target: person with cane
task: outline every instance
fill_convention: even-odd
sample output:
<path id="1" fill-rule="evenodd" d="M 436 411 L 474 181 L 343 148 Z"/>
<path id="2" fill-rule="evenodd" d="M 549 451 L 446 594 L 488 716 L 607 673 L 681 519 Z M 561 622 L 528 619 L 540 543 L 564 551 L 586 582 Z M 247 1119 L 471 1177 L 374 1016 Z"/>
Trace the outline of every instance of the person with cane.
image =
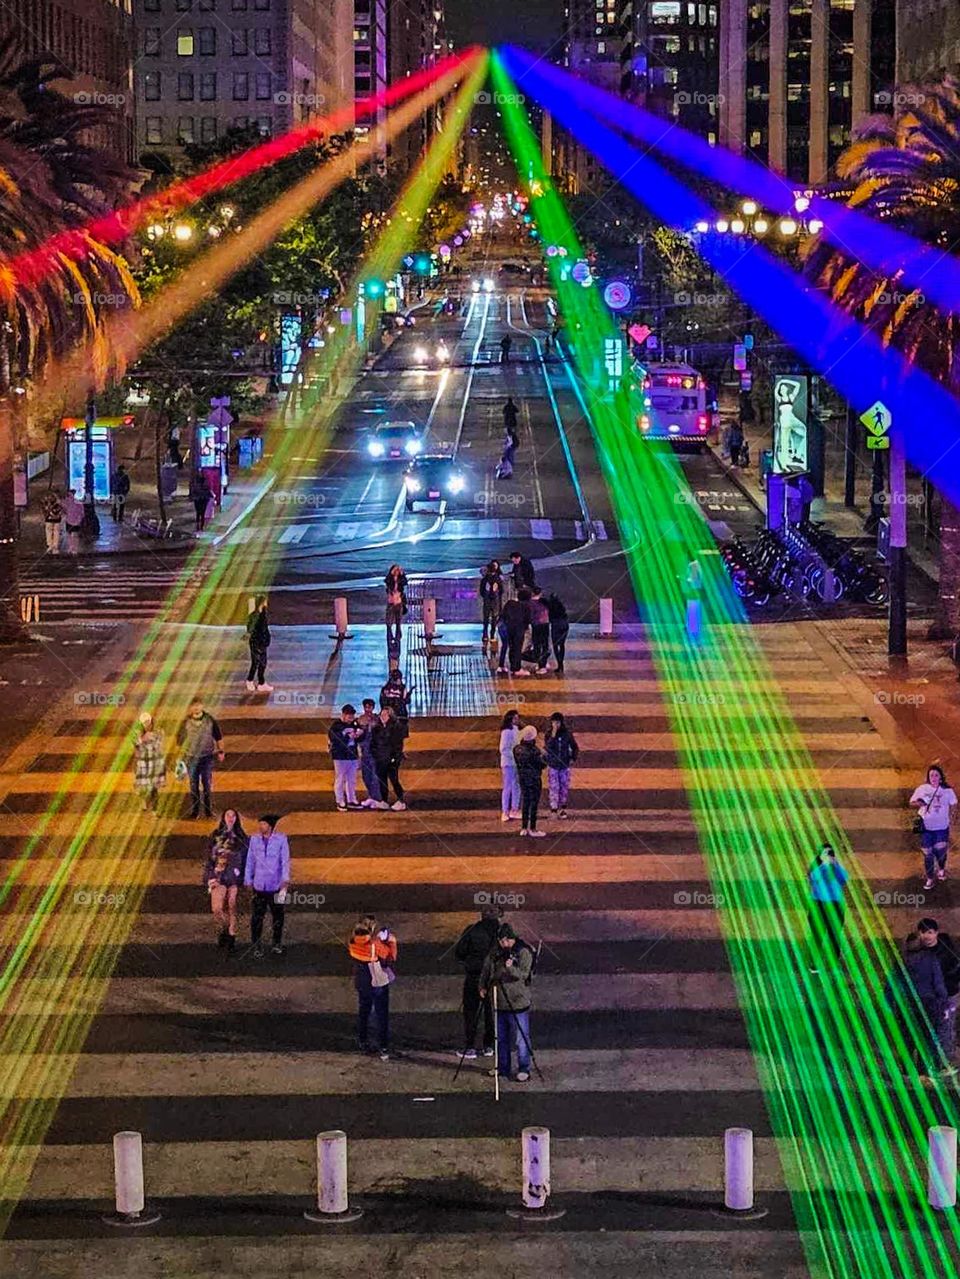
<path id="1" fill-rule="evenodd" d="M 480 996 L 482 1000 L 492 995 L 495 1014 L 496 1037 L 495 1044 L 496 1067 L 491 1073 L 499 1080 L 510 1079 L 523 1083 L 529 1081 L 532 1052 L 530 1042 L 531 977 L 533 969 L 534 955 L 530 947 L 519 938 L 510 923 L 502 923 L 497 931 L 497 943 L 486 959 L 480 977 Z M 514 1049 L 517 1061 L 517 1074 L 510 1073 Z"/>

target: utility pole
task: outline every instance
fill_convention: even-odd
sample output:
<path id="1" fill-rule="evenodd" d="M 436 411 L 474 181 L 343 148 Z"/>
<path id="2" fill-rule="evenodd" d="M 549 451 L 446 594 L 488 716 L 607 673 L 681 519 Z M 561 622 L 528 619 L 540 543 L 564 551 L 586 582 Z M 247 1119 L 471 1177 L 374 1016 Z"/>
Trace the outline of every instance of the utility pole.
<path id="1" fill-rule="evenodd" d="M 100 525 L 95 503 L 95 481 L 93 428 L 96 418 L 96 406 L 92 390 L 87 397 L 85 416 L 84 513 L 82 529 L 84 537 L 94 541 L 100 534 Z"/>

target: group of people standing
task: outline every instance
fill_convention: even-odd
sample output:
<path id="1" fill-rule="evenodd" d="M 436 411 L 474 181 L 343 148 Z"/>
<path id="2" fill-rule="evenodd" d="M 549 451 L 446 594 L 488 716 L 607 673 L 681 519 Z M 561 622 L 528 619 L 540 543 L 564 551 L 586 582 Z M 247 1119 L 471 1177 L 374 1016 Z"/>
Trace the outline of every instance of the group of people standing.
<path id="1" fill-rule="evenodd" d="M 238 810 L 227 808 L 210 837 L 203 874 L 203 881 L 209 894 L 212 917 L 218 930 L 217 945 L 232 954 L 236 947 L 238 903 L 241 886 L 251 890 L 250 918 L 252 955 L 257 960 L 265 954 L 262 937 L 266 914 L 270 912 L 272 929 L 271 952 L 282 957 L 286 952 L 282 942 L 287 896 L 291 875 L 290 849 L 287 836 L 276 829 L 280 818 L 274 814 L 266 814 L 259 819 L 257 833 L 247 836 Z"/>
<path id="2" fill-rule="evenodd" d="M 520 676 L 530 675 L 523 662 L 533 663 L 536 675 L 546 675 L 552 645 L 556 675 L 563 675 L 566 643 L 570 625 L 565 605 L 556 592 L 546 595 L 536 582 L 532 562 L 518 551 L 512 551 L 510 557 L 513 566 L 511 576 L 515 594 L 513 598 L 505 599 L 505 580 L 499 561 L 491 560 L 481 572 L 478 588 L 482 609 L 482 648 L 494 652 L 497 638 L 500 642 L 496 668 L 498 674 Z"/>
<path id="3" fill-rule="evenodd" d="M 499 757 L 502 783 L 501 796 L 501 823 L 521 819 L 520 835 L 541 839 L 546 833 L 536 828 L 543 786 L 543 771 L 547 770 L 550 813 L 566 820 L 572 767 L 579 757 L 579 746 L 562 713 L 553 712 L 544 736 L 544 749 L 538 745 L 538 730 L 533 724 L 522 725 L 519 711 L 512 709 L 505 714 L 501 725 L 499 741 Z"/>
<path id="4" fill-rule="evenodd" d="M 409 734 L 409 705 L 413 689 L 406 686 L 401 670 L 393 667 L 380 691 L 378 711 L 372 698 L 363 699 L 361 714 L 350 702 L 342 705 L 339 719 L 332 723 L 328 731 L 329 748 L 334 767 L 334 796 L 337 809 L 342 812 L 364 808 L 406 811 L 405 791 L 400 776 L 406 740 Z M 358 775 L 362 780 L 367 793 L 361 802 L 357 796 Z M 393 803 L 389 803 L 391 787 L 394 795 Z"/>
<path id="5" fill-rule="evenodd" d="M 61 498 L 59 490 L 55 487 L 51 487 L 41 500 L 41 511 L 44 523 L 46 550 L 50 555 L 59 555 L 62 536 L 64 528 L 66 533 L 66 550 L 69 555 L 78 555 L 80 548 L 80 537 L 84 515 L 84 507 L 74 489 L 69 489 L 65 497 Z"/>

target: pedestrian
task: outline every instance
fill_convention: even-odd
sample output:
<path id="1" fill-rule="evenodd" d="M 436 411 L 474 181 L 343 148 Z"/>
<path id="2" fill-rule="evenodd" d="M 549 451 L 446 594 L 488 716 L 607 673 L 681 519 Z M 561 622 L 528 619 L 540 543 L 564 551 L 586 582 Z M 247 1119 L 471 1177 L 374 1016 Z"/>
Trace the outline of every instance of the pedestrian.
<path id="1" fill-rule="evenodd" d="M 388 651 L 399 653 L 401 642 L 401 624 L 407 609 L 406 591 L 407 587 L 407 578 L 400 564 L 392 564 L 385 577 L 386 601 L 385 617 Z"/>
<path id="2" fill-rule="evenodd" d="M 182 748 L 182 759 L 189 782 L 191 801 L 191 819 L 198 819 L 201 815 L 201 789 L 203 796 L 203 809 L 206 817 L 212 817 L 212 782 L 214 758 L 222 763 L 225 757 L 225 746 L 222 732 L 216 719 L 205 710 L 202 700 L 196 697 L 190 704 L 187 717 L 182 723 L 177 735 L 177 742 Z"/>
<path id="3" fill-rule="evenodd" d="M 553 712 L 545 738 L 545 754 L 548 777 L 549 810 L 563 820 L 567 817 L 567 803 L 569 798 L 571 769 L 579 756 L 579 746 L 562 713 Z"/>
<path id="4" fill-rule="evenodd" d="M 149 712 L 143 712 L 139 717 L 139 725 L 134 746 L 135 771 L 134 776 L 134 788 L 142 796 L 143 810 L 156 814 L 159 791 L 166 785 L 166 770 L 163 734 L 154 727 L 153 718 Z"/>
<path id="5" fill-rule="evenodd" d="M 50 488 L 41 501 L 41 509 L 43 517 L 47 552 L 52 555 L 58 555 L 60 548 L 61 531 L 64 513 L 57 488 Z"/>
<path id="6" fill-rule="evenodd" d="M 482 571 L 477 592 L 482 604 L 482 649 L 486 652 L 488 644 L 494 644 L 503 601 L 503 581 L 499 561 L 492 559 Z"/>
<path id="7" fill-rule="evenodd" d="M 360 806 L 366 808 L 387 809 L 390 805 L 384 801 L 371 748 L 372 732 L 375 725 L 379 720 L 373 699 L 367 698 L 362 700 L 362 711 L 356 722 L 365 730 L 363 736 L 359 739 L 361 776 L 368 795 Z"/>
<path id="8" fill-rule="evenodd" d="M 462 1002 L 464 1034 L 462 1057 L 471 1060 L 477 1059 L 476 1040 L 482 1006 L 483 1012 L 482 1055 L 489 1058 L 494 1055 L 495 1035 L 492 1000 L 480 997 L 480 982 L 485 962 L 496 944 L 502 911 L 500 907 L 488 903 L 482 906 L 480 918 L 465 929 L 457 942 L 454 953 L 464 970 Z"/>
<path id="9" fill-rule="evenodd" d="M 520 551 L 514 550 L 509 554 L 513 566 L 512 573 L 512 579 L 516 591 L 526 588 L 532 590 L 536 584 L 534 567 L 530 559 L 522 555 Z"/>
<path id="10" fill-rule="evenodd" d="M 76 556 L 79 552 L 79 540 L 83 522 L 84 512 L 83 505 L 78 498 L 74 489 L 70 489 L 65 497 L 63 505 L 63 513 L 65 525 L 67 550 L 69 554 Z"/>
<path id="11" fill-rule="evenodd" d="M 130 479 L 125 467 L 121 462 L 117 467 L 111 479 L 112 515 L 114 522 L 123 523 L 126 500 L 130 490 Z"/>
<path id="12" fill-rule="evenodd" d="M 739 421 L 735 421 L 731 423 L 728 441 L 731 465 L 734 467 L 740 466 L 740 453 L 744 440 L 743 430 Z"/>
<path id="13" fill-rule="evenodd" d="M 500 360 L 501 364 L 506 365 L 510 363 L 510 353 L 512 346 L 512 339 L 508 333 L 500 339 Z"/>
<path id="14" fill-rule="evenodd" d="M 556 664 L 555 674 L 561 677 L 564 673 L 565 647 L 570 625 L 566 607 L 558 595 L 554 592 L 547 596 L 546 601 L 549 618 L 550 639 Z"/>
<path id="15" fill-rule="evenodd" d="M 257 595 L 255 602 L 255 606 L 247 619 L 247 633 L 250 656 L 250 664 L 246 684 L 247 692 L 271 693 L 274 687 L 266 681 L 265 674 L 271 637 L 267 613 L 268 605 L 267 595 Z"/>
<path id="16" fill-rule="evenodd" d="M 924 858 L 925 890 L 933 889 L 935 881 L 943 881 L 946 877 L 946 865 L 949 842 L 949 829 L 952 810 L 957 803 L 957 796 L 946 780 L 944 771 L 940 765 L 932 764 L 927 771 L 926 781 L 916 788 L 908 802 L 919 810 L 919 816 L 915 822 L 915 831 L 920 834 Z"/>
<path id="17" fill-rule="evenodd" d="M 510 441 L 510 437 L 506 437 L 500 459 L 495 469 L 495 478 L 500 480 L 512 478 L 514 466 L 513 465 L 514 447 Z"/>
<path id="18" fill-rule="evenodd" d="M 501 640 L 501 647 L 497 674 L 506 674 L 506 664 L 509 659 L 510 673 L 514 676 L 527 677 L 530 673 L 521 666 L 525 634 L 530 621 L 530 591 L 522 587 L 516 599 L 508 600 L 503 606 L 498 630 Z"/>
<path id="19" fill-rule="evenodd" d="M 550 648 L 550 626 L 549 611 L 540 586 L 535 586 L 532 591 L 530 605 L 531 645 L 536 676 L 546 675 Z"/>
<path id="20" fill-rule="evenodd" d="M 365 916 L 358 921 L 348 944 L 349 955 L 354 962 L 354 983 L 358 998 L 358 1010 L 356 1034 L 358 1051 L 365 1054 L 371 1051 L 368 1042 L 368 1030 L 371 1011 L 375 1013 L 379 1040 L 379 1057 L 386 1062 L 390 1056 L 389 1013 L 389 989 L 395 978 L 394 966 L 398 957 L 397 939 L 388 927 L 378 927 L 375 917 Z"/>
<path id="21" fill-rule="evenodd" d="M 841 949 L 845 909 L 843 895 L 850 876 L 837 858 L 836 852 L 829 843 L 824 843 L 817 855 L 808 874 L 812 900 L 808 918 L 811 938 L 811 953 L 809 969 L 813 974 L 819 972 L 823 966 L 833 967 Z"/>
<path id="22" fill-rule="evenodd" d="M 495 1071 L 504 1079 L 512 1078 L 517 1082 L 528 1082 L 531 1057 L 530 1035 L 531 981 L 534 954 L 528 945 L 519 938 L 509 923 L 501 923 L 498 929 L 496 945 L 488 955 L 481 972 L 479 993 L 482 1000 L 496 990 L 497 1011 L 496 1060 Z M 512 1074 L 512 1060 L 515 1051 L 517 1062 L 516 1075 Z"/>
<path id="23" fill-rule="evenodd" d="M 204 881 L 209 893 L 212 917 L 218 928 L 218 947 L 225 948 L 232 954 L 236 945 L 237 923 L 237 903 L 240 886 L 243 884 L 250 841 L 244 830 L 240 816 L 235 809 L 229 808 L 224 811 L 218 825 L 210 837 L 204 872 Z"/>
<path id="24" fill-rule="evenodd" d="M 907 937 L 903 965 L 898 965 L 886 983 L 885 996 L 898 1021 L 912 1065 L 917 1068 L 922 1079 L 927 1078 L 943 1067 L 938 1030 L 946 1015 L 947 994 L 941 965 L 935 952 L 921 941 L 915 932 Z"/>
<path id="25" fill-rule="evenodd" d="M 345 703 L 341 709 L 340 719 L 333 722 L 328 730 L 329 747 L 334 769 L 334 792 L 337 809 L 342 812 L 360 807 L 356 793 L 356 782 L 359 769 L 359 743 L 366 730 L 356 723 L 356 709 L 351 703 Z"/>
<path id="26" fill-rule="evenodd" d="M 521 794 L 514 749 L 520 741 L 521 725 L 519 712 L 515 709 L 505 712 L 501 723 L 499 739 L 499 754 L 502 784 L 501 797 L 501 822 L 518 819 L 521 813 Z"/>
<path id="27" fill-rule="evenodd" d="M 268 908 L 271 914 L 272 930 L 272 953 L 282 957 L 286 952 L 282 942 L 287 892 L 290 880 L 290 851 L 287 836 L 276 830 L 280 817 L 269 813 L 258 820 L 258 833 L 250 837 L 243 883 L 254 891 L 251 912 L 251 936 L 254 958 L 262 957 L 264 952 L 261 941 L 264 920 Z"/>
<path id="28" fill-rule="evenodd" d="M 207 511 L 213 495 L 207 478 L 201 470 L 196 470 L 192 476 L 189 488 L 189 495 L 195 510 L 195 530 L 198 537 L 204 530 L 207 516 Z"/>
<path id="29" fill-rule="evenodd" d="M 404 735 L 402 727 L 391 707 L 382 707 L 371 733 L 371 751 L 375 765 L 384 808 L 389 804 L 389 784 L 393 786 L 396 801 L 392 804 L 393 811 L 405 811 L 407 807 L 405 800 L 405 792 L 400 780 L 399 771 L 403 758 Z"/>
<path id="30" fill-rule="evenodd" d="M 917 926 L 916 935 L 922 946 L 933 951 L 940 963 L 946 994 L 946 1006 L 944 1016 L 938 1027 L 939 1038 L 946 1064 L 943 1073 L 956 1074 L 953 1060 L 956 1049 L 956 1021 L 958 1004 L 960 1000 L 960 952 L 948 934 L 940 931 L 937 920 L 927 917 L 920 920 Z"/>
<path id="31" fill-rule="evenodd" d="M 381 687 L 379 701 L 381 709 L 388 707 L 392 709 L 401 727 L 404 740 L 409 736 L 409 705 L 414 689 L 412 685 L 408 690 L 405 684 L 402 672 L 398 666 L 392 666 L 389 672 L 386 683 Z"/>
<path id="32" fill-rule="evenodd" d="M 516 444 L 517 438 L 518 408 L 511 396 L 507 398 L 502 411 L 505 430 L 508 436 L 512 437 Z"/>
<path id="33" fill-rule="evenodd" d="M 521 824 L 520 835 L 541 838 L 545 833 L 536 829 L 537 814 L 542 791 L 542 774 L 547 760 L 537 745 L 537 729 L 532 725 L 527 725 L 520 731 L 520 740 L 514 748 L 514 755 L 521 794 Z"/>

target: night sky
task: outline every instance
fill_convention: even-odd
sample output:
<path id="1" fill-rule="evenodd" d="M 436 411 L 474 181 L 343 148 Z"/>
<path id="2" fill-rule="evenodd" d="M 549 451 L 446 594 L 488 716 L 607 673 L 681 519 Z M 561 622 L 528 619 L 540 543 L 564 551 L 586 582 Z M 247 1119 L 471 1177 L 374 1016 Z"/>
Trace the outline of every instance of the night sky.
<path id="1" fill-rule="evenodd" d="M 473 43 L 488 45 L 509 42 L 519 43 L 543 52 L 560 39 L 562 27 L 563 0 L 446 0 L 445 11 L 448 34 L 458 47 Z"/>

